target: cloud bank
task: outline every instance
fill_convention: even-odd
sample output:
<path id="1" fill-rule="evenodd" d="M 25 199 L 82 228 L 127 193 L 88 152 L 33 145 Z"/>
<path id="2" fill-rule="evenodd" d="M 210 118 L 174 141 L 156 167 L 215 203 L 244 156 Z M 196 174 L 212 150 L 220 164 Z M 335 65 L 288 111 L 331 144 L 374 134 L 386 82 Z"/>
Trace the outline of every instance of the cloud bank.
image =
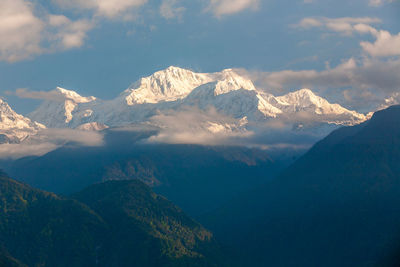
<path id="1" fill-rule="evenodd" d="M 165 113 L 161 113 L 155 116 L 150 119 L 150 124 L 159 128 L 159 132 L 155 135 L 149 138 L 148 142 L 155 143 L 186 144 L 196 144 L 213 145 L 232 144 L 237 143 L 239 139 L 250 137 L 253 133 L 245 129 L 244 125 L 248 124 L 246 119 L 239 120 L 228 117 L 218 113 L 215 109 L 212 108 L 206 111 L 202 111 L 195 107 L 187 108 L 180 111 L 170 111 Z"/>
<path id="2" fill-rule="evenodd" d="M 0 158 L 7 159 L 16 159 L 28 156 L 41 156 L 60 147 L 65 145 L 86 146 L 90 147 L 101 146 L 104 144 L 103 138 L 103 134 L 95 131 L 84 131 L 72 129 L 45 129 L 38 132 L 37 135 L 34 135 L 18 144 L 0 144 Z"/>

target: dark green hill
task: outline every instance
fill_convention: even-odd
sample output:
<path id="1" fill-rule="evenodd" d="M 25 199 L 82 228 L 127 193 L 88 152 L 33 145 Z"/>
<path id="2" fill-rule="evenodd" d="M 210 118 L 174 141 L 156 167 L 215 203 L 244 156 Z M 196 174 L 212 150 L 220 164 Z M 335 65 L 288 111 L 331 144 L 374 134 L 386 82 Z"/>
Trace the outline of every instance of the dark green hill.
<path id="1" fill-rule="evenodd" d="M 0 179 L 0 248 L 0 266 L 7 266 L 71 266 L 208 266 L 221 266 L 224 260 L 218 247 L 213 238 L 211 233 L 185 215 L 182 211 L 167 200 L 155 194 L 140 181 L 115 181 L 93 185 L 75 196 L 78 200 L 62 198 L 56 195 L 32 188 L 27 185 L 15 181 L 1 174 Z"/>
<path id="2" fill-rule="evenodd" d="M 107 226 L 100 217 L 86 206 L 74 200 L 63 199 L 53 194 L 34 189 L 24 184 L 15 181 L 2 174 L 0 178 L 0 244 L 8 252 L 4 254 L 6 260 L 16 259 L 30 266 L 94 266 L 96 259 L 96 246 L 101 243 L 101 234 L 107 230 Z"/>
<path id="3" fill-rule="evenodd" d="M 203 218 L 202 222 L 215 232 L 216 236 L 242 253 L 246 263 L 255 266 L 377 266 L 397 248 L 400 235 L 400 106 L 394 106 L 385 110 L 376 112 L 370 121 L 358 126 L 341 128 L 335 131 L 316 145 L 275 180 L 249 193 L 237 198 L 220 209 Z"/>
<path id="4" fill-rule="evenodd" d="M 105 266 L 112 266 L 115 259 L 121 260 L 127 266 L 214 266 L 220 260 L 219 249 L 210 232 L 184 214 L 179 208 L 163 197 L 153 193 L 149 187 L 137 180 L 111 181 L 93 185 L 73 196 L 78 200 L 86 204 L 98 213 L 107 223 L 110 227 L 110 238 L 103 248 L 109 258 L 104 259 Z"/>

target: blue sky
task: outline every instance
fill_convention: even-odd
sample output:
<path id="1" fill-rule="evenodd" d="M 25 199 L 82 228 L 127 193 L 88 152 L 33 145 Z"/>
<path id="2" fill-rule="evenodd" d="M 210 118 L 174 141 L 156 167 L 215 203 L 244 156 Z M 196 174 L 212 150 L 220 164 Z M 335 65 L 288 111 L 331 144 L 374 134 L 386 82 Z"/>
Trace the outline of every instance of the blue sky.
<path id="1" fill-rule="evenodd" d="M 196 0 L 192 1 L 170 0 L 157 1 L 135 0 L 69 0 L 0 0 L 0 16 L 0 22 L 6 26 L 0 27 L 0 93 L 18 112 L 25 113 L 31 111 L 38 102 L 30 99 L 21 99 L 11 93 L 20 87 L 35 91 L 49 91 L 58 86 L 78 91 L 81 95 L 93 95 L 105 99 L 113 98 L 139 78 L 172 65 L 204 72 L 218 71 L 227 68 L 242 68 L 261 87 L 276 94 L 306 86 L 331 99 L 340 101 L 343 105 L 361 110 L 368 109 L 368 104 L 379 98 L 400 90 L 400 48 L 395 47 L 400 41 L 400 3 L 395 1 L 361 0 L 352 1 L 310 0 Z M 385 30 L 389 35 L 380 35 Z"/>

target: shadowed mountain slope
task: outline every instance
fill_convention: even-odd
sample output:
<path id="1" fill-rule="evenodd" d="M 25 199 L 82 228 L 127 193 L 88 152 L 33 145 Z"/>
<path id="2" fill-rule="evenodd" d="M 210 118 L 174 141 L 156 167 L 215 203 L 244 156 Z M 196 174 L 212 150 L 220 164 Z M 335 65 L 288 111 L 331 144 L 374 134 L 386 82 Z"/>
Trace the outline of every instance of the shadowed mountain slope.
<path id="1" fill-rule="evenodd" d="M 381 260 L 391 254 L 397 245 L 400 232 L 400 106 L 393 106 L 387 109 L 375 113 L 371 120 L 361 125 L 338 129 L 317 144 L 283 173 L 280 177 L 256 190 L 237 198 L 220 209 L 203 218 L 203 223 L 212 229 L 220 239 L 243 253 L 245 262 L 250 262 L 254 265 L 285 266 L 371 266 L 379 264 Z"/>

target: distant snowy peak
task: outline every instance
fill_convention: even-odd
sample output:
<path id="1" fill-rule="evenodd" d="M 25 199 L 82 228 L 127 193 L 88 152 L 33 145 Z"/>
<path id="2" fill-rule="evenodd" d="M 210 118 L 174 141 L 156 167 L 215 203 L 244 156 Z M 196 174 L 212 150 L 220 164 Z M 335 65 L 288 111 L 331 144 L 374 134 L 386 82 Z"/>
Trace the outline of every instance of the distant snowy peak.
<path id="1" fill-rule="evenodd" d="M 218 95 L 241 89 L 250 90 L 256 90 L 256 89 L 252 81 L 241 76 L 231 69 L 226 69 L 222 71 L 223 72 L 213 74 L 215 80 L 217 80 L 215 88 L 215 95 Z"/>
<path id="2" fill-rule="evenodd" d="M 46 128 L 45 126 L 39 123 L 31 121 L 30 119 L 18 114 L 13 110 L 11 108 L 6 102 L 0 99 L 0 135 L 2 140 L 7 140 L 7 142 L 18 142 L 23 140 L 27 138 L 28 136 L 36 134 L 40 130 Z"/>
<path id="3" fill-rule="evenodd" d="M 33 112 L 27 115 L 32 119 L 52 128 L 57 127 L 65 127 L 73 118 L 73 113 L 79 104 L 83 104 L 93 102 L 97 100 L 95 96 L 84 97 L 78 94 L 77 92 L 59 87 L 55 87 L 57 88 L 49 92 L 55 96 L 54 100 L 49 100 L 45 101 Z"/>
<path id="4" fill-rule="evenodd" d="M 60 87 L 56 87 L 53 91 L 58 93 L 62 95 L 65 99 L 65 100 L 69 100 L 76 103 L 86 103 L 91 102 L 96 100 L 96 97 L 92 96 L 86 97 L 84 97 L 78 94 L 77 92 L 70 90 L 65 89 Z"/>
<path id="5" fill-rule="evenodd" d="M 78 105 L 78 104 L 87 103 L 91 102 L 96 100 L 96 97 L 92 96 L 86 97 L 84 97 L 80 95 L 74 91 L 65 89 L 58 86 L 55 90 L 60 93 L 65 97 L 64 103 L 64 108 L 65 112 L 64 113 L 65 119 L 65 123 L 69 123 L 72 119 L 73 117 L 72 113 Z"/>
<path id="6" fill-rule="evenodd" d="M 194 89 L 200 86 L 211 82 L 215 82 L 215 95 L 223 94 L 235 90 L 243 89 L 248 90 L 255 90 L 253 83 L 249 80 L 244 78 L 231 69 L 227 69 L 216 73 L 196 73 L 192 71 L 172 66 L 164 70 L 159 71 L 150 76 L 142 78 L 121 94 L 128 105 L 151 103 L 158 103 L 163 101 L 167 102 L 182 99 L 189 95 Z"/>
<path id="7" fill-rule="evenodd" d="M 131 87 L 124 91 L 121 96 L 125 99 L 127 104 L 130 105 L 148 103 L 157 103 L 163 101 L 174 101 L 185 97 L 195 88 L 203 84 L 213 81 L 212 75 L 208 74 L 198 73 L 172 66 L 164 70 L 159 71 L 150 76 L 142 78 L 131 86 Z"/>
<path id="8" fill-rule="evenodd" d="M 286 114 L 290 114 L 304 112 L 312 113 L 316 115 L 325 116 L 327 123 L 347 125 L 353 125 L 364 121 L 367 119 L 365 115 L 347 109 L 338 104 L 331 104 L 325 99 L 316 95 L 309 89 L 302 89 L 297 91 L 289 93 L 283 96 L 276 97 L 276 106 L 280 109 Z"/>

